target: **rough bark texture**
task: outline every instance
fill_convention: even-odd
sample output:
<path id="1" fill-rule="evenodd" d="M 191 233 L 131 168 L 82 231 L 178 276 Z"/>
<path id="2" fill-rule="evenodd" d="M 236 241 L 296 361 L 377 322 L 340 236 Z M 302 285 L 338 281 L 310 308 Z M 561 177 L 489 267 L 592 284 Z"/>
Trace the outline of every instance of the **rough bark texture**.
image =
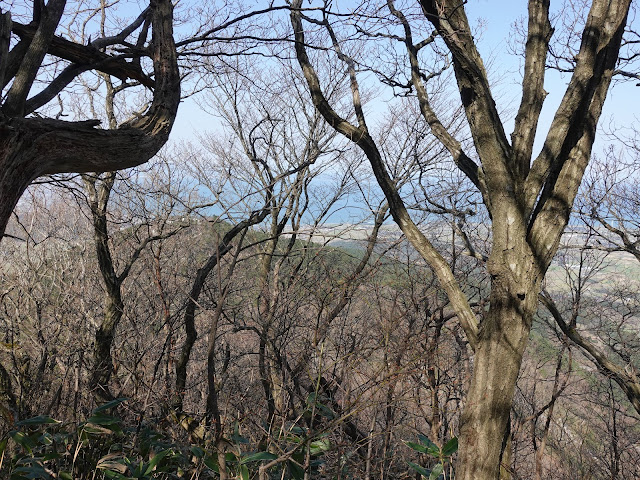
<path id="1" fill-rule="evenodd" d="M 12 22 L 10 13 L 3 13 L 0 8 L 0 88 L 3 88 L 5 84 L 4 79 L 7 72 L 7 68 L 9 64 L 8 54 L 9 50 L 10 41 L 12 25 Z"/>
<path id="2" fill-rule="evenodd" d="M 33 80 L 34 58 L 36 54 L 54 53 L 58 41 L 52 32 L 49 36 L 50 25 L 57 22 L 41 20 L 32 40 L 16 71 L 14 82 L 22 77 L 20 90 L 8 96 L 0 112 L 0 222 L 0 235 L 4 234 L 7 222 L 18 200 L 28 185 L 36 178 L 43 175 L 70 172 L 105 172 L 139 165 L 150 159 L 166 142 L 175 118 L 180 98 L 180 81 L 172 26 L 173 6 L 169 0 L 153 0 L 151 4 L 153 34 L 151 46 L 155 83 L 153 101 L 146 114 L 120 126 L 117 130 L 103 130 L 96 128 L 100 121 L 70 122 L 50 119 L 22 117 Z M 42 39 L 36 46 L 34 43 L 39 31 L 45 24 L 49 30 L 41 35 Z M 76 46 L 91 51 L 92 46 Z M 15 30 L 19 32 L 22 26 L 16 24 Z"/>

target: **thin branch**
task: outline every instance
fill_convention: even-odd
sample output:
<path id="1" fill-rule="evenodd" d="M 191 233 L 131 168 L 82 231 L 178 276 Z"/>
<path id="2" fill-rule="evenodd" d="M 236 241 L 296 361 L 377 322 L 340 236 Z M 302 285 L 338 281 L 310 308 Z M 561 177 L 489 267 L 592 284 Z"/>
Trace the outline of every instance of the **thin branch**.
<path id="1" fill-rule="evenodd" d="M 46 52 L 53 55 L 79 65 L 88 65 L 92 68 L 114 76 L 124 81 L 130 78 L 137 80 L 144 85 L 150 88 L 154 88 L 154 81 L 145 74 L 139 66 L 133 63 L 127 62 L 123 58 L 106 54 L 100 51 L 92 45 L 81 45 L 57 36 L 53 36 Z M 14 22 L 12 29 L 13 33 L 28 41 L 34 38 L 36 30 L 32 25 L 25 25 Z M 148 51 L 144 50 L 144 53 L 148 55 Z"/>
<path id="2" fill-rule="evenodd" d="M 611 361 L 608 356 L 591 342 L 577 332 L 576 328 L 566 323 L 556 304 L 548 293 L 543 291 L 539 296 L 539 300 L 547 309 L 565 335 L 588 354 L 599 370 L 608 377 L 613 379 L 620 386 L 635 409 L 640 415 L 640 381 L 636 378 L 626 373 L 624 369 Z"/>

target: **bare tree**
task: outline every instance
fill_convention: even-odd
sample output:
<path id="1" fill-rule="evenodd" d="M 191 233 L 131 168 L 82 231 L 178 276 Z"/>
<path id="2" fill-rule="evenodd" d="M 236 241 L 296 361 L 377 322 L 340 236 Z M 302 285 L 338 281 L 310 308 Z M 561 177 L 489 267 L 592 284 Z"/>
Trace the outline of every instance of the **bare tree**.
<path id="1" fill-rule="evenodd" d="M 11 427 L 14 422 L 37 413 L 64 414 L 74 418 L 86 405 L 81 389 L 85 387 L 82 377 L 77 375 L 77 368 L 83 369 L 83 352 L 92 343 L 86 331 L 80 328 L 77 319 L 84 317 L 85 323 L 93 321 L 90 310 L 78 297 L 90 297 L 95 291 L 90 281 L 85 283 L 86 259 L 79 259 L 87 252 L 86 220 L 73 206 L 75 200 L 66 192 L 47 192 L 45 187 L 31 189 L 23 204 L 12 229 L 13 239 L 3 244 L 3 253 L 7 260 L 2 279 L 2 334 L 5 342 L 2 354 L 3 372 L 2 392 L 4 403 L 0 409 L 7 423 L 4 427 Z M 48 377 L 53 371 L 55 378 Z M 75 329 L 75 336 L 69 333 Z"/>
<path id="2" fill-rule="evenodd" d="M 514 389 L 545 274 L 556 252 L 584 172 L 589 161 L 597 124 L 617 63 L 630 3 L 594 0 L 587 16 L 571 79 L 539 154 L 533 157 L 533 146 L 545 93 L 543 86 L 552 31 L 548 1 L 530 1 L 522 99 L 509 142 L 495 103 L 484 64 L 475 44 L 464 5 L 455 0 L 420 1 L 421 12 L 436 31 L 425 39 L 417 38 L 410 22 L 420 14 L 405 15 L 392 1 L 387 1 L 387 22 L 398 27 L 385 37 L 398 41 L 405 49 L 409 74 L 406 86 L 413 89 L 422 114 L 436 136 L 448 150 L 456 165 L 476 187 L 491 218 L 492 246 L 487 265 L 491 281 L 489 309 L 478 320 L 444 258 L 415 224 L 400 192 L 391 179 L 382 159 L 378 145 L 368 125 L 361 97 L 356 61 L 343 44 L 334 26 L 337 21 L 326 2 L 317 16 L 310 17 L 300 12 L 302 1 L 292 2 L 291 21 L 295 38 L 296 55 L 315 105 L 329 124 L 360 147 L 370 162 L 379 184 L 388 200 L 393 218 L 420 254 L 433 268 L 448 296 L 475 354 L 474 372 L 461 421 L 457 479 L 498 479 L 501 462 L 509 458 L 508 423 Z M 440 120 L 431 105 L 425 81 L 430 76 L 422 70 L 420 51 L 436 40 L 439 36 L 451 59 L 461 102 L 473 140 L 475 155 L 470 156 Z M 307 35 L 304 23 L 320 27 L 326 34 L 330 47 L 348 72 L 356 121 L 352 122 L 340 115 L 324 94 L 320 79 L 307 52 Z"/>

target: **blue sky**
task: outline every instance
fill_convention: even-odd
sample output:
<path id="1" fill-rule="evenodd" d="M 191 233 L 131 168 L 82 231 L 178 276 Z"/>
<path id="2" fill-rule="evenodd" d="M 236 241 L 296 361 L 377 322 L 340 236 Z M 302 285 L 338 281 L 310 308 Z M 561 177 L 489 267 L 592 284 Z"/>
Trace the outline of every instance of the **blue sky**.
<path id="1" fill-rule="evenodd" d="M 513 118 L 520 99 L 521 83 L 521 58 L 509 50 L 509 39 L 513 34 L 513 26 L 518 18 L 525 18 L 527 11 L 527 2 L 523 0 L 471 0 L 466 3 L 467 12 L 472 25 L 484 25 L 478 39 L 478 47 L 488 69 L 497 102 L 504 109 L 508 108 Z M 636 82 L 627 82 L 616 85 L 609 93 L 601 121 L 600 127 L 612 125 L 627 127 L 638 122 L 638 112 L 640 108 L 640 87 L 635 86 Z M 217 120 L 201 110 L 191 98 L 182 104 L 172 136 L 175 139 L 195 139 L 194 132 L 217 129 Z M 536 144 L 540 146 L 555 111 L 561 100 L 570 76 L 549 70 L 545 80 L 545 88 L 549 93 L 543 109 Z M 505 127 L 509 135 L 513 123 L 508 115 L 504 115 Z M 607 143 L 600 138 L 594 150 L 596 152 Z M 561 2 L 552 2 L 552 8 Z"/>

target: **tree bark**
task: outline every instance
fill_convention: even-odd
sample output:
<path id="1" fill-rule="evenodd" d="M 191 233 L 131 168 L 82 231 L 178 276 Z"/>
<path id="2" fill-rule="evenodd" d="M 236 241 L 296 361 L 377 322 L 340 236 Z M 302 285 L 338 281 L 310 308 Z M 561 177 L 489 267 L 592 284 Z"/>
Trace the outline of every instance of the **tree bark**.
<path id="1" fill-rule="evenodd" d="M 456 478 L 467 479 L 500 479 L 500 469 L 502 460 L 505 453 L 503 443 L 507 437 L 511 406 L 515 387 L 537 302 L 536 290 L 540 287 L 534 283 L 530 284 L 518 294 L 514 294 L 512 281 L 505 274 L 500 275 L 492 280 L 491 307 L 482 324 L 478 345 L 475 352 L 473 373 L 461 421 L 459 441 L 465 447 L 459 451 Z M 505 468 L 510 469 L 508 463 Z"/>
<path id="2" fill-rule="evenodd" d="M 113 370 L 113 363 L 111 353 L 111 349 L 116 330 L 123 315 L 124 305 L 122 298 L 121 286 L 126 275 L 122 277 L 116 274 L 109 244 L 109 237 L 107 221 L 107 209 L 110 196 L 115 179 L 115 172 L 110 172 L 98 182 L 97 178 L 84 177 L 84 182 L 92 215 L 94 228 L 94 240 L 98 264 L 105 286 L 103 319 L 96 333 L 94 349 L 94 361 L 89 382 L 89 386 L 98 402 L 103 403 L 114 399 L 108 386 Z"/>
<path id="3" fill-rule="evenodd" d="M 23 108 L 11 106 L 8 111 L 0 110 L 0 235 L 4 235 L 7 223 L 14 208 L 25 189 L 34 179 L 47 174 L 74 172 L 105 172 L 136 166 L 148 161 L 166 142 L 175 118 L 180 98 L 180 81 L 172 25 L 173 7 L 170 0 L 153 0 L 151 4 L 153 32 L 151 51 L 154 68 L 155 86 L 152 104 L 146 114 L 122 125 L 116 131 L 96 129 L 100 121 L 72 122 L 40 118 L 22 118 L 20 114 Z M 20 76 L 20 69 L 27 67 L 21 65 L 16 75 Z M 48 46 L 53 43 L 50 38 Z"/>
<path id="4" fill-rule="evenodd" d="M 113 370 L 113 362 L 111 354 L 111 348 L 115 335 L 116 328 L 121 320 L 124 306 L 118 292 L 118 294 L 115 299 L 111 295 L 107 295 L 105 302 L 103 321 L 96 333 L 94 351 L 94 362 L 89 383 L 89 386 L 99 404 L 112 400 L 113 396 L 109 387 L 109 383 Z"/>

